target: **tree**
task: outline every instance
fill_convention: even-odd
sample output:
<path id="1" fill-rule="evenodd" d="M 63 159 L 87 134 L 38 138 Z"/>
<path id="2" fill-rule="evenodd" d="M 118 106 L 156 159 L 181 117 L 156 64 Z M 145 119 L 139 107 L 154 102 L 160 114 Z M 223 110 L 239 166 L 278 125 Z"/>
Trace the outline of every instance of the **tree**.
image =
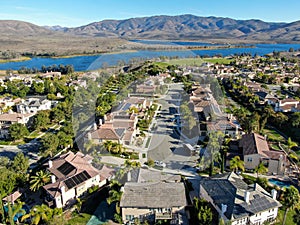
<path id="1" fill-rule="evenodd" d="M 263 162 L 261 162 L 255 169 L 256 174 L 257 172 L 257 176 L 258 178 L 258 174 L 264 174 L 268 172 L 268 168 L 265 166 Z"/>
<path id="2" fill-rule="evenodd" d="M 10 225 L 13 225 L 15 221 L 14 222 L 14 217 L 19 213 L 25 213 L 25 211 L 26 210 L 22 209 L 24 204 L 25 204 L 25 203 L 18 200 L 19 201 L 14 202 L 14 204 L 10 203 L 7 204 L 8 209 L 7 213 L 6 222 L 9 222 Z"/>
<path id="3" fill-rule="evenodd" d="M 236 156 L 230 160 L 230 169 L 236 172 L 237 172 L 239 168 L 241 170 L 243 171 L 245 170 L 244 166 L 244 162 L 245 161 L 241 160 L 239 156 Z"/>
<path id="4" fill-rule="evenodd" d="M 196 224 L 207 225 L 211 225 L 212 223 L 212 219 L 213 215 L 210 207 L 209 206 L 208 202 L 203 199 L 199 199 L 195 197 L 193 200 L 193 201 L 195 208 L 198 221 L 197 221 L 198 223 Z"/>
<path id="5" fill-rule="evenodd" d="M 107 151 L 110 152 L 113 147 L 113 142 L 109 140 L 107 141 L 105 141 L 104 144 L 103 144 Z"/>
<path id="6" fill-rule="evenodd" d="M 293 127 L 299 127 L 300 123 L 300 112 L 297 112 L 293 113 L 293 114 L 291 118 L 291 123 Z"/>
<path id="7" fill-rule="evenodd" d="M 221 143 L 223 142 L 224 134 L 220 131 L 216 132 L 211 132 L 209 135 L 209 140 L 208 144 L 206 148 L 208 153 L 209 153 L 210 159 L 209 158 L 210 164 L 210 175 L 214 174 L 213 173 L 214 163 L 220 155 Z"/>
<path id="8" fill-rule="evenodd" d="M 28 157 L 25 157 L 23 153 L 19 152 L 14 158 L 14 159 L 10 168 L 16 173 L 17 180 L 21 182 L 21 184 L 26 182 L 28 176 L 27 175 L 27 171 L 29 167 L 29 161 Z"/>
<path id="9" fill-rule="evenodd" d="M 57 150 L 60 141 L 58 137 L 58 136 L 52 133 L 49 133 L 45 135 L 41 138 L 40 144 L 41 142 L 40 151 L 41 155 L 46 157 L 48 156 L 52 157 Z"/>
<path id="10" fill-rule="evenodd" d="M 147 164 L 149 167 L 153 167 L 155 164 L 154 160 L 150 158 L 148 158 L 147 163 Z"/>
<path id="11" fill-rule="evenodd" d="M 292 141 L 290 137 L 289 137 L 287 141 L 288 151 L 290 152 L 292 148 L 298 146 L 297 143 Z"/>
<path id="12" fill-rule="evenodd" d="M 50 174 L 47 172 L 43 172 L 45 171 L 41 170 L 37 172 L 36 173 L 36 174 L 30 177 L 30 188 L 32 191 L 36 191 L 40 189 L 41 187 L 50 182 Z"/>
<path id="13" fill-rule="evenodd" d="M 48 222 L 51 218 L 50 215 L 52 215 L 52 209 L 47 206 L 43 204 L 41 205 L 37 205 L 32 208 L 29 213 L 22 216 L 21 220 L 22 222 L 26 220 L 27 218 L 31 218 L 32 224 L 37 225 L 42 221 L 44 222 Z"/>
<path id="14" fill-rule="evenodd" d="M 289 209 L 292 209 L 299 204 L 299 193 L 298 189 L 293 186 L 290 186 L 288 189 L 287 187 L 283 195 L 283 204 L 285 207 L 285 212 L 283 221 L 283 225 L 285 225 L 286 219 L 287 214 Z"/>
<path id="15" fill-rule="evenodd" d="M 50 111 L 48 110 L 41 110 L 43 111 L 39 111 L 35 116 L 33 122 L 33 129 L 38 130 L 38 131 L 42 129 L 46 129 L 48 125 L 50 122 Z"/>
<path id="16" fill-rule="evenodd" d="M 293 222 L 298 225 L 300 225 L 300 209 L 298 208 L 295 209 L 295 214 L 293 216 Z"/>
<path id="17" fill-rule="evenodd" d="M 13 141 L 19 140 L 25 138 L 23 137 L 29 135 L 29 132 L 27 128 L 24 124 L 16 123 L 14 124 L 13 124 L 9 127 L 9 131 L 10 137 Z"/>

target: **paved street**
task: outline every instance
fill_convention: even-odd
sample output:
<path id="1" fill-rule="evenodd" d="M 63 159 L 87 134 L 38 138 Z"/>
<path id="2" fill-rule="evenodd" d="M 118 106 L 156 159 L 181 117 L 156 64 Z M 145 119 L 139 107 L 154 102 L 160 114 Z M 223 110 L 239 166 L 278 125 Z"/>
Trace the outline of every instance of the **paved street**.
<path id="1" fill-rule="evenodd" d="M 169 91 L 165 98 L 159 100 L 159 104 L 161 104 L 161 109 L 156 118 L 156 126 L 151 132 L 152 136 L 148 151 L 148 158 L 165 162 L 167 168 L 176 170 L 181 169 L 191 169 L 195 164 L 196 156 L 191 157 L 189 153 L 184 149 L 182 145 L 182 141 L 184 141 L 184 137 L 179 134 L 176 128 L 177 124 L 173 121 L 174 117 L 179 111 L 178 109 L 181 101 L 181 97 L 184 92 L 181 84 L 174 84 L 169 86 Z"/>

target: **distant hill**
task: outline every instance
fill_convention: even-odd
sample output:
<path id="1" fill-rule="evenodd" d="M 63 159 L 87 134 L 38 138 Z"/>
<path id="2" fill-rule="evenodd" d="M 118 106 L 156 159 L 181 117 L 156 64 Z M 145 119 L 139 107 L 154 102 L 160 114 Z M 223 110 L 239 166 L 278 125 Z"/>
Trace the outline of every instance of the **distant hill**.
<path id="1" fill-rule="evenodd" d="M 228 18 L 214 17 L 200 17 L 192 15 L 182 15 L 178 16 L 154 16 L 150 17 L 134 18 L 123 20 L 106 20 L 89 24 L 81 27 L 65 29 L 65 32 L 80 35 L 112 37 L 160 39 L 193 39 L 197 38 L 208 39 L 234 39 L 239 38 L 239 40 L 278 41 L 300 41 L 300 21 L 289 23 L 272 23 L 259 20 L 236 20 Z"/>
<path id="2" fill-rule="evenodd" d="M 105 20 L 74 28 L 69 28 L 58 26 L 38 26 L 27 22 L 10 20 L 0 20 L 0 51 L 12 50 L 22 53 L 61 55 L 97 53 L 116 51 L 120 49 L 130 49 L 130 46 L 134 45 L 139 47 L 137 43 L 128 42 L 127 39 L 160 39 L 181 40 L 185 39 L 205 41 L 238 43 L 245 42 L 300 42 L 300 21 L 289 23 L 278 23 L 266 22 L 259 20 L 237 20 L 228 18 L 214 17 L 200 17 L 192 15 L 182 15 L 178 16 L 155 16 L 138 18 L 134 18 L 123 20 Z"/>

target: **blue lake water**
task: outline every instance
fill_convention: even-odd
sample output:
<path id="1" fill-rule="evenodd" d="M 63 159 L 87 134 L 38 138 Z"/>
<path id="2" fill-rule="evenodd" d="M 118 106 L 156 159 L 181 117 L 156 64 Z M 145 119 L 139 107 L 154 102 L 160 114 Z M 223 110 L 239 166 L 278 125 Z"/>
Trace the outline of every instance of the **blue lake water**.
<path id="1" fill-rule="evenodd" d="M 199 55 L 200 56 L 213 56 L 217 54 L 221 54 L 223 56 L 227 56 L 235 54 L 249 53 L 253 55 L 256 54 L 261 56 L 270 53 L 274 51 L 286 51 L 292 48 L 296 49 L 300 49 L 300 44 L 256 44 L 254 48 L 237 48 L 217 49 L 197 50 L 175 51 L 177 50 L 163 51 L 155 51 L 147 50 L 132 52 L 123 53 L 107 54 L 88 56 L 79 56 L 67 58 L 33 58 L 27 61 L 19 62 L 0 63 L 0 70 L 5 70 L 10 69 L 17 70 L 22 67 L 26 67 L 31 68 L 35 67 L 39 69 L 44 65 L 49 66 L 56 64 L 57 65 L 61 64 L 65 65 L 69 64 L 74 66 L 75 71 L 79 71 L 94 70 L 100 68 L 104 65 L 116 65 L 118 62 L 123 61 L 127 63 L 134 58 L 140 58 L 147 59 L 156 58 L 160 56 L 166 56 L 191 57 Z M 190 44 L 202 46 L 205 43 L 199 42 L 176 42 L 177 44 L 186 45 L 192 45 Z"/>

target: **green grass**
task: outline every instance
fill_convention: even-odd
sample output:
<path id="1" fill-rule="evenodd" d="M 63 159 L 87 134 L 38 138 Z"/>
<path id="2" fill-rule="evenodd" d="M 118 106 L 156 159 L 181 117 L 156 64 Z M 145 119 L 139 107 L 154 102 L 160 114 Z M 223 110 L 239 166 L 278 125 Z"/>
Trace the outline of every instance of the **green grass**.
<path id="1" fill-rule="evenodd" d="M 269 141 L 275 141 L 283 143 L 285 142 L 285 138 L 275 131 L 276 130 L 265 129 L 264 128 L 263 133 L 267 135 Z"/>
<path id="2" fill-rule="evenodd" d="M 172 65 L 187 66 L 199 66 L 203 64 L 204 62 L 205 61 L 201 58 L 183 58 L 181 59 L 174 59 L 167 61 L 167 63 Z"/>
<path id="3" fill-rule="evenodd" d="M 283 207 L 281 207 L 278 211 L 278 213 L 275 225 L 282 225 L 282 223 L 284 216 L 285 211 Z M 289 210 L 287 215 L 286 222 L 285 224 L 288 225 L 296 225 L 293 221 L 293 216 L 295 213 L 295 211 L 293 210 Z"/>
<path id="4" fill-rule="evenodd" d="M 81 214 L 76 216 L 69 220 L 68 219 L 67 225 L 86 225 L 90 219 L 92 215 L 85 213 L 81 213 Z"/>
<path id="5" fill-rule="evenodd" d="M 230 64 L 233 60 L 234 59 L 222 58 L 206 58 L 202 59 L 206 62 L 209 62 L 214 64 L 219 63 L 217 64 L 222 64 L 226 65 Z"/>

